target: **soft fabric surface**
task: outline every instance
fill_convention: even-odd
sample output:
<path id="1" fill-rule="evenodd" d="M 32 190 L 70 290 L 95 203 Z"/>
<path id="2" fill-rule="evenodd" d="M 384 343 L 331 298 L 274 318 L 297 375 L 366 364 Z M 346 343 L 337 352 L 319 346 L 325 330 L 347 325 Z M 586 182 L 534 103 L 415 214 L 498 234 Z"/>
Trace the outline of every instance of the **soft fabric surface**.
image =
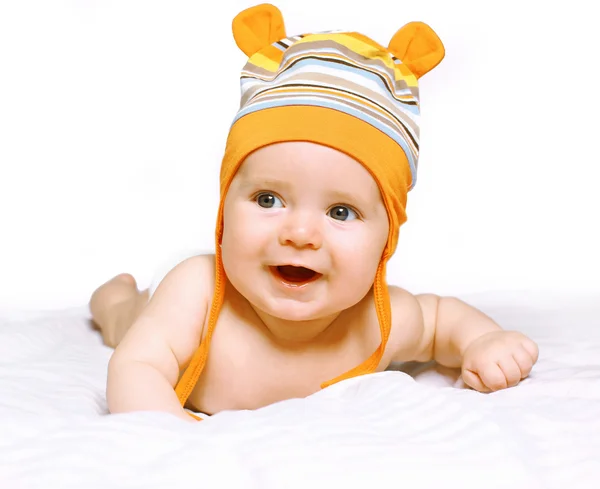
<path id="1" fill-rule="evenodd" d="M 224 412 L 194 426 L 159 412 L 106 416 L 105 389 L 106 369 L 111 350 L 103 346 L 99 334 L 90 327 L 86 309 L 32 314 L 3 313 L 0 317 L 0 488 L 207 488 L 252 489 L 324 487 L 495 488 L 597 488 L 600 478 L 600 305 L 597 300 L 524 299 L 519 294 L 488 294 L 473 299 L 506 328 L 517 328 L 531 335 L 540 345 L 540 359 L 531 377 L 516 388 L 486 395 L 463 388 L 456 372 L 434 367 L 409 369 L 415 378 L 402 371 L 392 371 L 342 382 L 305 399 L 290 400 L 253 412 Z"/>

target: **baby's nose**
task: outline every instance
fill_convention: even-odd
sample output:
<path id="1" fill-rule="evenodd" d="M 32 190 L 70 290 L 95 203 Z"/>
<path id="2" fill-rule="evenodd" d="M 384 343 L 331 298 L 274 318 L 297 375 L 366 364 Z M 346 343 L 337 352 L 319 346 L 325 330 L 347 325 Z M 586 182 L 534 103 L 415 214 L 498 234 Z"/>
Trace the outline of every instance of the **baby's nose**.
<path id="1" fill-rule="evenodd" d="M 292 246 L 299 248 L 306 248 L 319 249 L 322 245 L 322 233 L 319 220 L 313 216 L 307 213 L 301 213 L 297 212 L 291 214 L 282 227 L 279 240 L 281 245 Z"/>

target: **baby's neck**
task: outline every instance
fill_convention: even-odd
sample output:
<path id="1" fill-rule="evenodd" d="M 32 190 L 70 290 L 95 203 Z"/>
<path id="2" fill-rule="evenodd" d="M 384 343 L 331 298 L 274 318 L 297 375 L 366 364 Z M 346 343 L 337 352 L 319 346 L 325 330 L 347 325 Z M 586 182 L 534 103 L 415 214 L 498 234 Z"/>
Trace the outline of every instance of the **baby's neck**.
<path id="1" fill-rule="evenodd" d="M 270 333 L 275 340 L 283 344 L 288 344 L 292 345 L 306 343 L 315 343 L 325 339 L 331 331 L 333 325 L 340 314 L 339 312 L 326 317 L 304 321 L 295 321 L 287 320 L 271 316 L 256 308 L 250 305 L 263 325 Z"/>

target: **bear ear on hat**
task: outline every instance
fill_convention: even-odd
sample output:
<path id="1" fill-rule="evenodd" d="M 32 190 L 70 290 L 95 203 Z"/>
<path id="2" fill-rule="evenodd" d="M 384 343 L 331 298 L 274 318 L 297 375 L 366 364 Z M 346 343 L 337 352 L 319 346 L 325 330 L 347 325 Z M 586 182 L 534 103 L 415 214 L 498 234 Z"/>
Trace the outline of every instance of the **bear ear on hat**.
<path id="1" fill-rule="evenodd" d="M 250 57 L 263 48 L 277 41 L 286 37 L 285 28 L 282 14 L 278 8 L 273 5 L 265 3 L 246 9 L 241 12 L 233 19 L 232 28 L 234 39 L 238 47 L 249 57 Z"/>
<path id="2" fill-rule="evenodd" d="M 445 49 L 440 39 L 430 26 L 422 22 L 411 22 L 399 29 L 392 38 L 387 48 L 407 66 L 416 77 L 419 78 L 434 68 L 441 62 L 445 55 Z"/>

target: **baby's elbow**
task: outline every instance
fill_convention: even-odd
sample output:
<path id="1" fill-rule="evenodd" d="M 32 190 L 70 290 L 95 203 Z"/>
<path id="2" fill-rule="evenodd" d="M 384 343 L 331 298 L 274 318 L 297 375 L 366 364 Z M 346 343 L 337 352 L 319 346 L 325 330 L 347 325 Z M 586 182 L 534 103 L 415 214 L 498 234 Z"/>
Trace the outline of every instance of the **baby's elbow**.
<path id="1" fill-rule="evenodd" d="M 119 405 L 119 401 L 121 397 L 122 386 L 125 375 L 124 374 L 124 364 L 123 355 L 119 352 L 115 351 L 109 360 L 107 368 L 106 394 L 107 408 L 112 413 L 120 412 Z"/>
<path id="2" fill-rule="evenodd" d="M 118 371 L 122 369 L 124 364 L 128 363 L 128 357 L 127 352 L 121 349 L 117 348 L 112 354 L 109 360 L 107 368 L 107 376 L 108 382 L 109 382 L 116 377 Z"/>

